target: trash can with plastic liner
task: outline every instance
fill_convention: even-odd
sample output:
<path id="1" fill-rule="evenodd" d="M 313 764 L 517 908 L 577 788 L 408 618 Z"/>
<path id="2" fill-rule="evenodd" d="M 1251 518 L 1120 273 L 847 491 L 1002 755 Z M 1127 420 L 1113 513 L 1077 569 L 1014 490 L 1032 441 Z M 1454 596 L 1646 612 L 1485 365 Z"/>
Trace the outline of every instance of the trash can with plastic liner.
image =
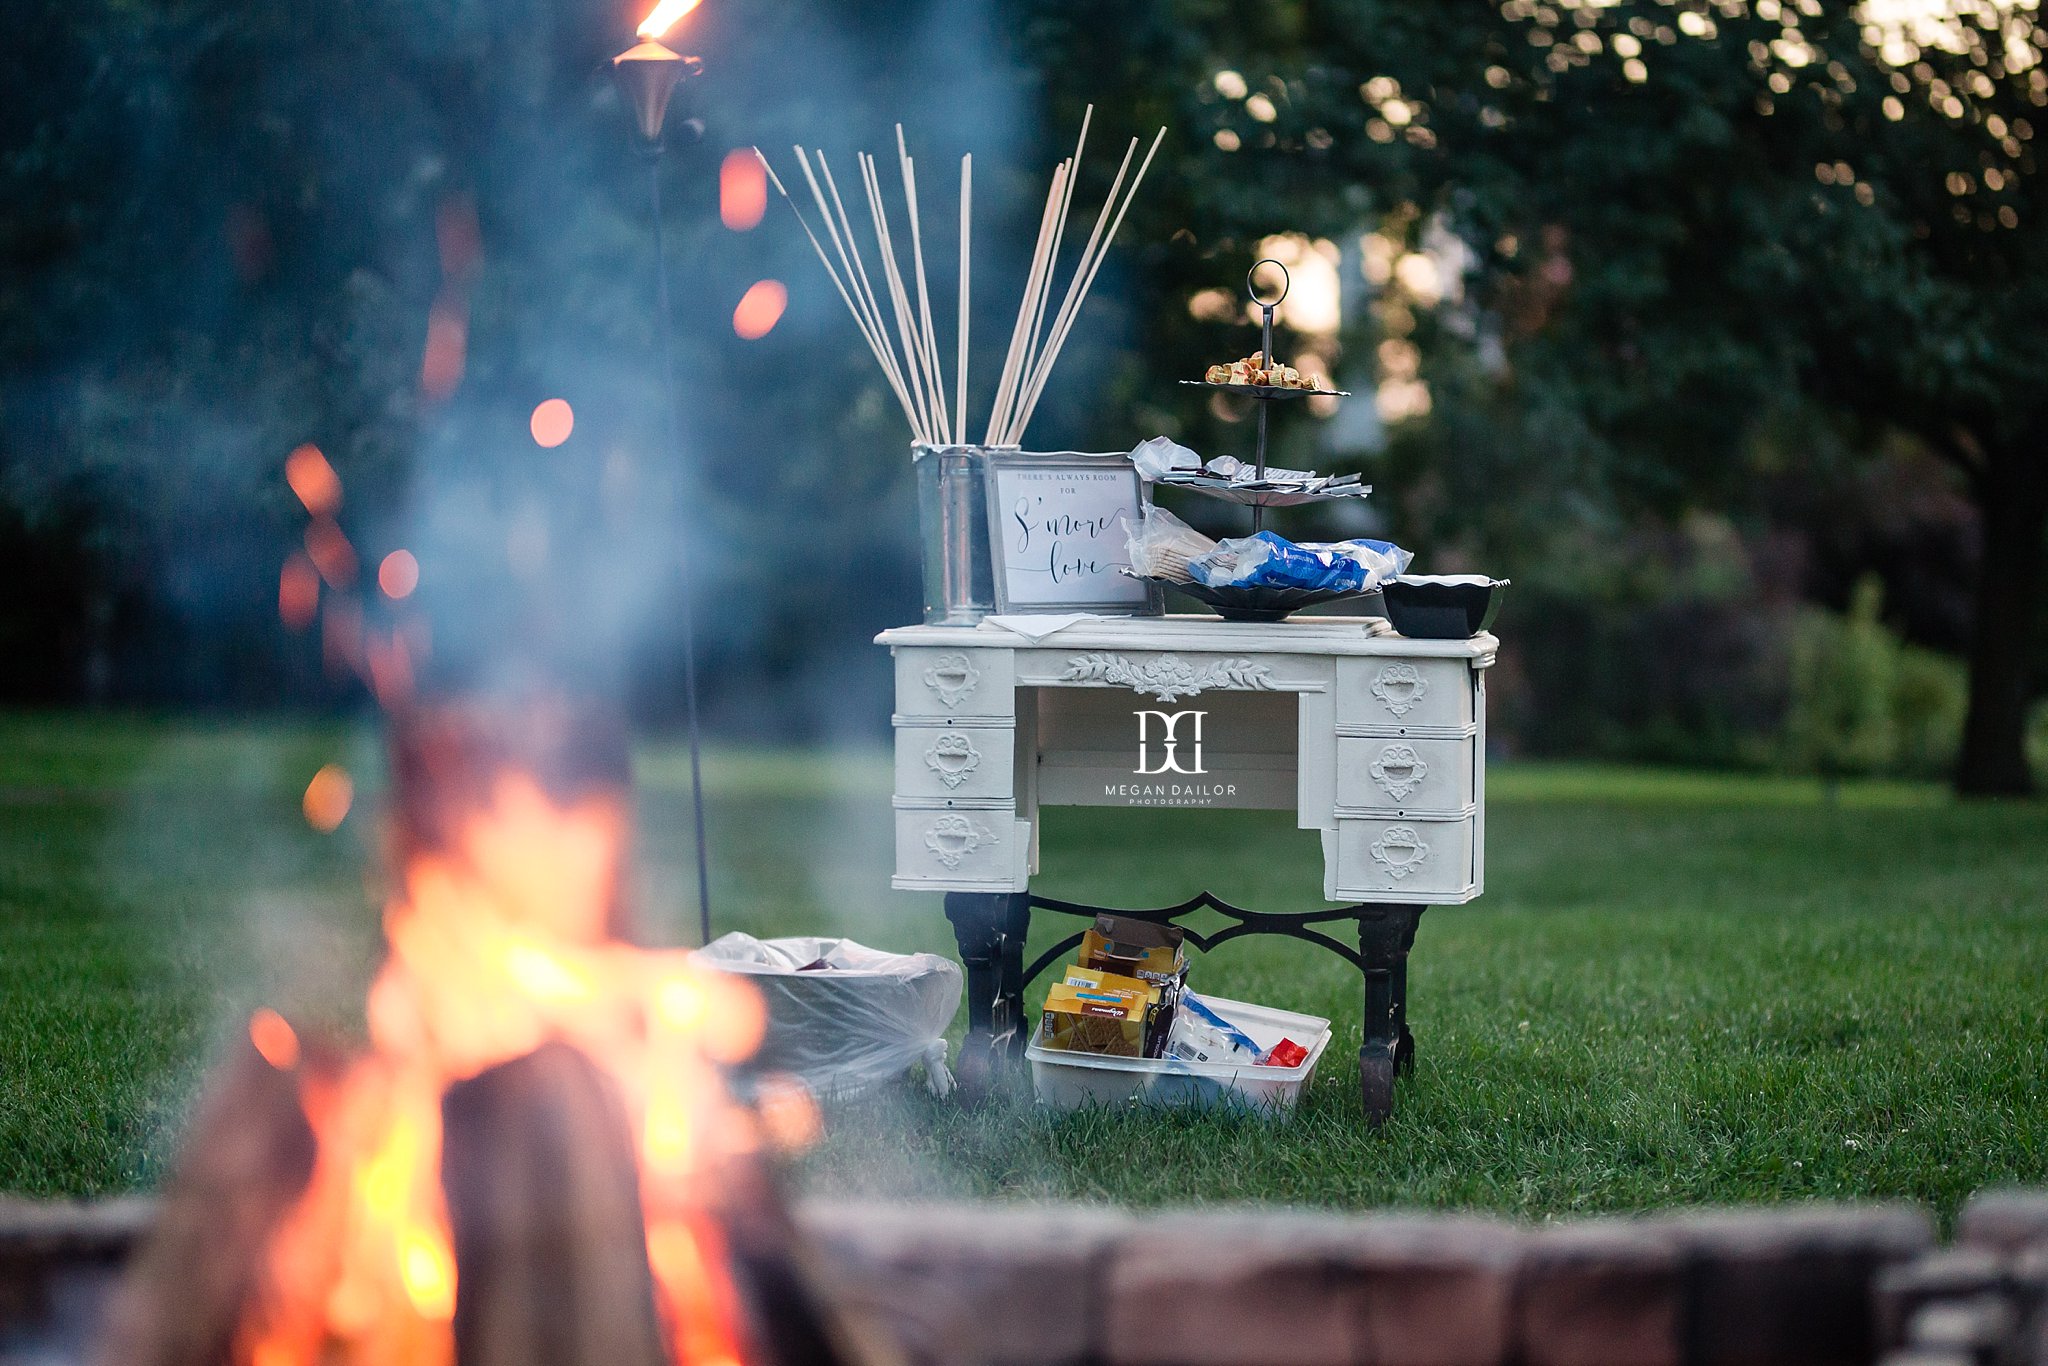
<path id="1" fill-rule="evenodd" d="M 764 940 L 736 931 L 720 937 L 698 952 L 700 960 L 712 968 L 748 977 L 761 991 L 769 1023 L 757 1062 L 799 1076 L 817 1095 L 852 1096 L 904 1074 L 915 1062 L 924 1062 L 928 1087 L 941 1096 L 953 1088 L 944 1035 L 957 1010 L 963 991 L 963 969 L 949 959 L 928 953 L 900 954 L 877 950 L 843 938 L 795 937 Z"/>

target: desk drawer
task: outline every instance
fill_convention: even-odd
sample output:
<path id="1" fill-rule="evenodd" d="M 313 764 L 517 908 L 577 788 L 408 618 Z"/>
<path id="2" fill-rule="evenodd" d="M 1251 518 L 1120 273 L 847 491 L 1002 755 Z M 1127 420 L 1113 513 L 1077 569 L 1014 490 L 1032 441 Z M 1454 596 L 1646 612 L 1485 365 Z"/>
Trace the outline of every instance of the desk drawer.
<path id="1" fill-rule="evenodd" d="M 1408 815 L 1396 818 L 1338 818 L 1334 835 L 1335 868 L 1334 889 L 1338 896 L 1363 900 L 1383 899 L 1404 902 L 1467 899 L 1475 884 L 1474 822 L 1471 816 L 1447 819 Z"/>
<path id="2" fill-rule="evenodd" d="M 1344 660 L 1339 663 L 1336 680 L 1336 718 L 1340 727 L 1364 727 L 1382 735 L 1444 734 L 1469 735 L 1476 720 L 1475 685 L 1471 668 L 1463 659 L 1379 658 Z"/>
<path id="3" fill-rule="evenodd" d="M 1421 812 L 1460 813 L 1475 802 L 1475 739 L 1451 739 L 1341 736 L 1337 740 L 1336 802 L 1340 809 L 1361 809 L 1394 813 Z"/>
<path id="4" fill-rule="evenodd" d="M 951 719 L 957 717 L 1010 718 L 1015 710 L 1013 653 L 1007 650 L 898 647 L 895 652 L 896 711 L 899 716 Z"/>
<path id="5" fill-rule="evenodd" d="M 1013 794 L 1015 731 L 1005 728 L 933 724 L 900 724 L 895 731 L 895 795 L 902 797 L 928 799 L 951 803 L 982 800 L 1008 800 Z"/>
<path id="6" fill-rule="evenodd" d="M 1016 820 L 1014 809 L 1007 804 L 974 806 L 908 805 L 899 800 L 896 810 L 896 870 L 893 885 L 901 889 L 927 886 L 937 889 L 1004 891 L 1024 889 L 1030 823 Z"/>

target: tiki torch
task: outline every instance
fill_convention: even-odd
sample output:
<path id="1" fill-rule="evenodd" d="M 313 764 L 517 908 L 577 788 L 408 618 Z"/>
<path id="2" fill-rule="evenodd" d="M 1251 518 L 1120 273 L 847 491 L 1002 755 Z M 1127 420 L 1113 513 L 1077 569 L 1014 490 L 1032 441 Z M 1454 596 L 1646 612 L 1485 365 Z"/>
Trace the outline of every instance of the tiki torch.
<path id="1" fill-rule="evenodd" d="M 661 158 L 665 145 L 664 128 L 670 101 L 678 84 L 702 71 L 700 58 L 678 54 L 658 40 L 699 0 L 661 0 L 636 32 L 641 42 L 612 59 L 614 74 L 634 113 L 641 148 L 648 167 L 656 277 L 656 320 L 667 408 L 666 419 L 671 453 L 681 462 L 680 398 L 673 351 L 669 281 L 663 237 Z M 689 740 L 691 788 L 701 941 L 708 944 L 711 934 L 707 841 L 701 770 L 701 746 L 692 607 L 687 578 L 682 598 L 685 703 Z M 693 121 L 686 126 L 694 137 L 702 128 Z"/>

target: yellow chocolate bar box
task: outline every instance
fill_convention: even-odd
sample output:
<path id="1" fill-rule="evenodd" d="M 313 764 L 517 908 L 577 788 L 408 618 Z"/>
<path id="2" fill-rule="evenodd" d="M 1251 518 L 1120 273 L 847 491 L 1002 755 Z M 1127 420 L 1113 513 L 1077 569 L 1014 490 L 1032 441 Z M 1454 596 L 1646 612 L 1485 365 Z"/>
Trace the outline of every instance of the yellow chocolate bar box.
<path id="1" fill-rule="evenodd" d="M 1141 997 L 1148 1006 L 1155 1005 L 1161 1000 L 1162 989 L 1155 983 L 1098 969 L 1070 965 L 1064 970 L 1063 981 L 1066 986 L 1087 988 L 1095 990 L 1128 993 Z"/>
<path id="2" fill-rule="evenodd" d="M 1040 1042 L 1045 1047 L 1090 1054 L 1132 1057 L 1142 1057 L 1149 1004 L 1145 995 L 1062 983 L 1050 988 L 1040 1024 Z"/>

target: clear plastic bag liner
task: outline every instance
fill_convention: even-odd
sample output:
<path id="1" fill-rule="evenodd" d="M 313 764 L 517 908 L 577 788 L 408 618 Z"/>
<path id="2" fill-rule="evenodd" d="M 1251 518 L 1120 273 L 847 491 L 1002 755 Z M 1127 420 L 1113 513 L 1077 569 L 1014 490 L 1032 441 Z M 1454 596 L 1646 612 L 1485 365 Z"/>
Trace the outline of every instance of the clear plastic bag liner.
<path id="1" fill-rule="evenodd" d="M 852 1096 L 906 1072 L 914 1062 L 924 1061 L 928 1088 L 941 1097 L 953 1089 L 944 1036 L 963 994 L 963 970 L 951 960 L 930 953 L 898 954 L 874 949 L 843 938 L 795 937 L 764 940 L 736 931 L 719 937 L 697 953 L 706 966 L 747 977 L 762 992 L 768 1023 L 758 1060 L 763 1066 L 796 1074 L 818 1095 Z"/>

